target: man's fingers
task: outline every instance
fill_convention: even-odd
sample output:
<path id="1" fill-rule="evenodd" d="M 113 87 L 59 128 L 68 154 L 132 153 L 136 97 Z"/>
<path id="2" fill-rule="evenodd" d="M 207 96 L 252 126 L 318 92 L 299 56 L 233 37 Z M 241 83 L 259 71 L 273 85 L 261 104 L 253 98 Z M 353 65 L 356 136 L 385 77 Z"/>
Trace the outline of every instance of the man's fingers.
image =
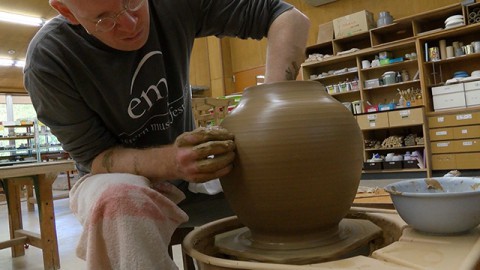
<path id="1" fill-rule="evenodd" d="M 235 153 L 233 152 L 229 152 L 223 155 L 217 155 L 212 158 L 203 159 L 198 161 L 197 162 L 197 168 L 200 173 L 209 173 L 218 171 L 230 165 L 233 161 L 235 157 Z"/>
<path id="2" fill-rule="evenodd" d="M 233 166 L 234 165 L 230 165 L 228 166 L 223 168 L 217 171 L 208 173 L 199 173 L 194 176 L 191 179 L 190 177 L 190 181 L 196 183 L 200 183 L 204 182 L 217 178 L 219 178 L 227 174 L 232 170 Z"/>
<path id="3" fill-rule="evenodd" d="M 233 141 L 231 140 L 228 140 L 224 141 L 209 141 L 193 147 L 193 149 L 192 149 L 196 154 L 198 158 L 196 159 L 203 159 L 209 157 L 207 156 L 224 154 L 227 152 L 231 152 L 235 149 L 235 145 Z"/>
<path id="4" fill-rule="evenodd" d="M 211 127 L 202 127 L 198 128 L 191 132 L 184 133 L 179 136 L 176 141 L 176 145 L 180 147 L 189 146 L 195 145 L 210 141 L 218 141 L 233 140 L 234 135 L 225 129 L 217 126 Z"/>

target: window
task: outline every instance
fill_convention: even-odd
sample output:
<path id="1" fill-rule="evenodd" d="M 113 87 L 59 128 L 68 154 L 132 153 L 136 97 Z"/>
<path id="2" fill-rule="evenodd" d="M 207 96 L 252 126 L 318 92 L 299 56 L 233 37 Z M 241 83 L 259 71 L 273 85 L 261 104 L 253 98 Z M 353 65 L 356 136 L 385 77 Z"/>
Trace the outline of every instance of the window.
<path id="1" fill-rule="evenodd" d="M 4 94 L 0 94 L 0 122 L 11 121 L 15 121 L 21 119 L 27 119 L 31 120 L 36 119 L 36 113 L 32 104 L 30 97 L 27 95 L 18 95 Z"/>

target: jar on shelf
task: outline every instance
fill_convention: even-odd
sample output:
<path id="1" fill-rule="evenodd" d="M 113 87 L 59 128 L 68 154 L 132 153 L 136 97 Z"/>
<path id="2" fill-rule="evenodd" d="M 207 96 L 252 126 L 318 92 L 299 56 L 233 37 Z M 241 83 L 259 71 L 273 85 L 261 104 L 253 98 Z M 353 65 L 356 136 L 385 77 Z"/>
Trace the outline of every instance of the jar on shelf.
<path id="1" fill-rule="evenodd" d="M 393 18 L 388 11 L 383 11 L 379 13 L 379 17 L 377 21 L 377 27 L 380 27 L 388 25 L 392 23 L 393 23 Z"/>
<path id="2" fill-rule="evenodd" d="M 402 77 L 402 81 L 405 82 L 410 80 L 409 74 L 407 70 L 402 70 L 401 75 Z"/>

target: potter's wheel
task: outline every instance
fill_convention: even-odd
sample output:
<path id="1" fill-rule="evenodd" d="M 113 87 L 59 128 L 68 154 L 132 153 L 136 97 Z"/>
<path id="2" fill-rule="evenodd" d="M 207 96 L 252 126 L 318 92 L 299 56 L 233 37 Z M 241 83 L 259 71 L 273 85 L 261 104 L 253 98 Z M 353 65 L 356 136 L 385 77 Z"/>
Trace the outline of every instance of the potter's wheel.
<path id="1" fill-rule="evenodd" d="M 381 238 L 382 231 L 380 227 L 368 220 L 354 219 L 343 219 L 335 230 L 326 232 L 324 236 L 305 242 L 290 244 L 277 244 L 259 243 L 253 240 L 250 231 L 247 227 L 238 228 L 219 234 L 215 236 L 215 245 L 219 250 L 222 253 L 238 260 L 249 261 L 255 261 L 277 263 L 300 264 L 318 263 L 358 255 L 364 255 L 368 256 L 371 252 L 370 247 L 370 243 L 375 240 Z"/>

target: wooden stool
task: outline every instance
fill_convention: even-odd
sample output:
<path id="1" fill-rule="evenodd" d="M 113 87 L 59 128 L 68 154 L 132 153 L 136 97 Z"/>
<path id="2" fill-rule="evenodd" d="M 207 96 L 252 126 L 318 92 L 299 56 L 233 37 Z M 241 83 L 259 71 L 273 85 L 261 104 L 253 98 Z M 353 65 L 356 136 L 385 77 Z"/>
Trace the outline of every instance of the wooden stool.
<path id="1" fill-rule="evenodd" d="M 12 248 L 12 257 L 16 257 L 25 255 L 24 245 L 28 244 L 41 249 L 43 254 L 44 269 L 60 269 L 60 264 L 56 231 L 52 189 L 52 185 L 56 178 L 57 173 L 68 170 L 73 170 L 75 166 L 73 161 L 60 161 L 58 162 L 50 162 L 16 165 L 0 168 L 0 180 L 6 193 L 9 216 L 10 240 L 0 242 L 0 249 L 8 248 Z M 38 203 L 40 234 L 24 230 L 23 226 L 21 208 L 21 188 L 26 185 L 34 187 Z"/>
<path id="2" fill-rule="evenodd" d="M 212 125 L 219 125 L 221 121 L 225 118 L 228 113 L 229 107 L 234 104 L 234 99 L 223 99 L 207 97 L 205 98 L 192 98 L 192 108 L 194 115 L 195 122 L 197 127 L 204 127 Z"/>

